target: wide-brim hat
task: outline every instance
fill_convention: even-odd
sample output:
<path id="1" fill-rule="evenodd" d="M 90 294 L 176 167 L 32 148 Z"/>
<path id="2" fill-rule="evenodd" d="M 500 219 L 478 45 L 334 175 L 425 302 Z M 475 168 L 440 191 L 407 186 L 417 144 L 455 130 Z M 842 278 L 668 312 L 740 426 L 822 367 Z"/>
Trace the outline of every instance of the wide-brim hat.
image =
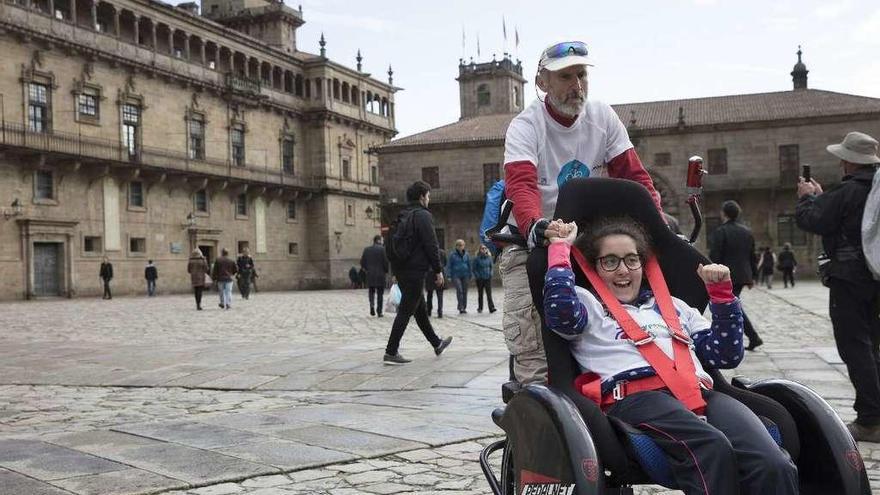
<path id="1" fill-rule="evenodd" d="M 553 44 L 542 51 L 538 65 L 538 70 L 548 70 L 554 72 L 575 65 L 582 65 L 593 66 L 592 60 L 589 57 L 588 49 L 585 43 L 578 41 L 570 41 Z"/>
<path id="2" fill-rule="evenodd" d="M 877 154 L 878 150 L 878 141 L 870 136 L 860 132 L 849 132 L 841 143 L 829 145 L 825 148 L 828 152 L 837 157 L 848 162 L 858 164 L 871 164 L 880 163 L 880 158 Z"/>

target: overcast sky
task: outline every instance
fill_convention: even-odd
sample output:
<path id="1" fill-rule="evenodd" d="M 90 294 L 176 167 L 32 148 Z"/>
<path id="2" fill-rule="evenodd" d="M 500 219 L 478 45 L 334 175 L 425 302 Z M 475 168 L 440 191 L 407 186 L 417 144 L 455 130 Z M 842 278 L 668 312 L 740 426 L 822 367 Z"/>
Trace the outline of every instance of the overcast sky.
<path id="1" fill-rule="evenodd" d="M 328 58 L 354 68 L 357 49 L 362 50 L 364 70 L 385 81 L 389 64 L 394 68 L 394 84 L 404 89 L 395 95 L 397 128 L 401 137 L 457 121 L 460 116 L 457 77 L 459 57 L 476 58 L 478 34 L 482 56 L 476 61 L 487 61 L 503 53 L 502 16 L 507 27 L 507 50 L 523 61 L 527 102 L 534 98 L 533 76 L 540 51 L 552 42 L 574 39 L 586 41 L 596 65 L 591 71 L 589 98 L 601 99 L 611 104 L 788 90 L 792 89 L 791 73 L 799 43 L 803 48 L 803 60 L 809 71 L 809 88 L 880 97 L 880 2 L 874 0 L 794 1 L 656 0 L 593 1 L 589 0 L 446 0 L 442 1 L 398 0 L 303 0 L 302 6 L 306 23 L 298 31 L 299 49 L 317 54 L 319 34 L 325 33 Z M 521 41 L 517 50 L 514 40 L 515 29 Z M 286 0 L 291 7 L 298 8 L 297 0 Z M 465 50 L 462 46 L 462 29 L 465 34 Z"/>

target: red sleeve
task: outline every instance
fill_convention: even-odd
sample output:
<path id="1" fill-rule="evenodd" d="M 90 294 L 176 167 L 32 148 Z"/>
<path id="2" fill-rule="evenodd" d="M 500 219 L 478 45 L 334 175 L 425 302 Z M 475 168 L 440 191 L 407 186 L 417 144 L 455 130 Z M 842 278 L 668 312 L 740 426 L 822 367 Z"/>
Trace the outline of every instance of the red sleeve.
<path id="1" fill-rule="evenodd" d="M 537 167 L 529 161 L 518 161 L 505 164 L 505 196 L 513 202 L 513 215 L 522 234 L 528 236 L 528 230 L 534 221 L 541 218 L 541 199 L 537 184 Z"/>
<path id="2" fill-rule="evenodd" d="M 659 211 L 662 212 L 661 197 L 654 187 L 652 179 L 641 162 L 639 157 L 634 148 L 630 148 L 613 158 L 607 165 L 608 173 L 610 177 L 628 179 L 642 184 L 650 193 Z"/>

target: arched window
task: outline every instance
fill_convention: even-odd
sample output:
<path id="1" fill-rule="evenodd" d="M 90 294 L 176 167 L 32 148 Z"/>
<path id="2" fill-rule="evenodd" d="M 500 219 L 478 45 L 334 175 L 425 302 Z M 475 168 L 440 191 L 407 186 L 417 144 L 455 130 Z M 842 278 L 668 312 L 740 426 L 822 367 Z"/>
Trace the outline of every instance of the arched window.
<path id="1" fill-rule="evenodd" d="M 513 93 L 514 99 L 513 97 L 514 105 L 517 107 L 521 107 L 520 97 L 520 93 L 518 87 L 514 87 L 513 89 Z"/>
<path id="2" fill-rule="evenodd" d="M 489 89 L 487 84 L 480 84 L 477 88 L 477 106 L 489 106 L 491 101 L 491 97 Z"/>

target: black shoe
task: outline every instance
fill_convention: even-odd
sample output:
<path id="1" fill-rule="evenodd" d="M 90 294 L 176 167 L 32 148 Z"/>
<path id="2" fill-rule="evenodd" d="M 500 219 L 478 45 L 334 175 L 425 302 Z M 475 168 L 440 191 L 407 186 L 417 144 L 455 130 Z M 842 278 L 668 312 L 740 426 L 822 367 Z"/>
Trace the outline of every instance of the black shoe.
<path id="1" fill-rule="evenodd" d="M 378 313 L 377 316 L 378 318 L 382 318 L 384 316 L 383 313 Z"/>
<path id="2" fill-rule="evenodd" d="M 437 317 L 438 318 L 443 318 L 443 317 L 442 313 L 438 312 Z"/>
<path id="3" fill-rule="evenodd" d="M 375 310 L 372 307 L 370 310 L 370 314 L 371 316 L 375 316 L 376 314 Z"/>
<path id="4" fill-rule="evenodd" d="M 445 339 L 441 340 L 440 344 L 434 348 L 435 355 L 439 356 L 451 343 L 453 339 L 453 337 L 449 336 L 451 337 L 446 337 Z"/>
<path id="5" fill-rule="evenodd" d="M 758 347 L 762 345 L 763 343 L 762 339 L 760 337 L 756 337 L 755 339 L 750 340 L 749 344 L 746 348 L 746 350 L 753 351 Z"/>
<path id="6" fill-rule="evenodd" d="M 383 363 L 389 365 L 402 365 L 408 363 L 412 361 L 411 359 L 407 359 L 400 355 L 399 353 L 392 355 L 385 353 L 383 359 Z"/>
<path id="7" fill-rule="evenodd" d="M 493 313 L 497 311 L 497 309 L 495 308 L 490 308 L 489 311 L 491 313 Z"/>
<path id="8" fill-rule="evenodd" d="M 482 313 L 483 311 L 481 308 L 477 310 L 478 313 Z"/>
<path id="9" fill-rule="evenodd" d="M 222 304 L 219 304 L 219 307 L 222 309 L 224 309 L 225 305 L 224 307 L 224 304 L 220 303 Z"/>
<path id="10" fill-rule="evenodd" d="M 201 306 L 197 306 L 197 310 L 200 311 L 203 309 Z"/>
<path id="11" fill-rule="evenodd" d="M 866 426 L 854 422 L 846 424 L 846 427 L 856 441 L 880 443 L 880 425 Z"/>
<path id="12" fill-rule="evenodd" d="M 231 305 L 226 305 L 225 308 L 227 310 L 231 309 Z"/>

